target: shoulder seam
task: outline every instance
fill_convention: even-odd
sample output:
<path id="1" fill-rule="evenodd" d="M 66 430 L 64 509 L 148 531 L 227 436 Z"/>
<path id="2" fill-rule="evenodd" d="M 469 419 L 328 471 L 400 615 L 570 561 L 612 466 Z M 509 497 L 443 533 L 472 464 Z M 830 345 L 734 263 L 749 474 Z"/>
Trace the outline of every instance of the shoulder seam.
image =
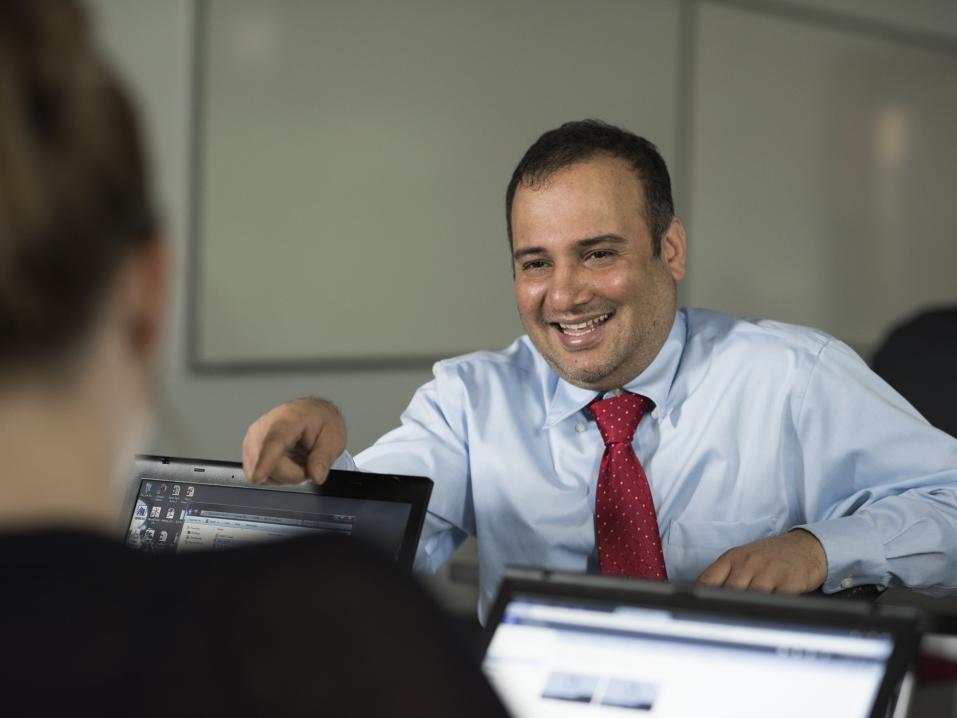
<path id="1" fill-rule="evenodd" d="M 820 365 L 821 356 L 826 348 L 834 342 L 834 337 L 828 337 L 820 346 L 814 356 L 814 362 L 803 388 L 800 398 L 800 402 L 797 414 L 795 418 L 795 430 L 801 419 L 805 405 L 806 395 L 811 382 L 815 373 Z"/>

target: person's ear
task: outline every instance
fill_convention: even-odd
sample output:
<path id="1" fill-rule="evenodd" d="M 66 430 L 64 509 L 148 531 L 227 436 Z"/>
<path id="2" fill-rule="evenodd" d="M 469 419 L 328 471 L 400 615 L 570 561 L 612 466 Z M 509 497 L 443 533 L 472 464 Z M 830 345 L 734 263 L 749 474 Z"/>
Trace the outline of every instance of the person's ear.
<path id="1" fill-rule="evenodd" d="M 686 238 L 683 223 L 678 217 L 674 217 L 669 227 L 662 237 L 660 258 L 666 264 L 675 282 L 680 280 L 685 276 Z"/>
<path id="2" fill-rule="evenodd" d="M 132 355 L 143 362 L 151 370 L 159 359 L 161 342 L 167 314 L 167 304 L 171 265 L 169 242 L 163 235 L 155 235 L 135 250 L 128 259 L 125 267 L 124 296 L 128 326 L 128 345 Z"/>

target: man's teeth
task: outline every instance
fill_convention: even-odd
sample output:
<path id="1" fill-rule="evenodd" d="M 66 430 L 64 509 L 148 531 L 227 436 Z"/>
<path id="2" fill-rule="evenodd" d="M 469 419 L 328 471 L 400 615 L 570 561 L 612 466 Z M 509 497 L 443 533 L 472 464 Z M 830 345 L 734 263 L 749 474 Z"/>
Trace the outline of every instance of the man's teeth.
<path id="1" fill-rule="evenodd" d="M 575 333 L 587 331 L 610 318 L 610 314 L 604 314 L 584 322 L 571 324 L 559 323 L 560 328 L 564 332 L 571 332 Z"/>

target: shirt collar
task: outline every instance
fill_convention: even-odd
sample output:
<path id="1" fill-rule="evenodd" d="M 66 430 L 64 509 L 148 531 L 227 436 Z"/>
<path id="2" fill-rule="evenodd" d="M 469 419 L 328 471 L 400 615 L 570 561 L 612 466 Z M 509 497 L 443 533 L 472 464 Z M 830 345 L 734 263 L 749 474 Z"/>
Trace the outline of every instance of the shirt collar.
<path id="1" fill-rule="evenodd" d="M 646 396 L 654 402 L 659 416 L 663 417 L 668 411 L 668 400 L 686 342 L 686 324 L 683 311 L 678 311 L 666 341 L 651 364 L 640 374 L 622 387 L 627 391 Z M 545 423 L 546 429 L 579 412 L 600 394 L 594 391 L 575 386 L 558 377 L 552 396 Z"/>

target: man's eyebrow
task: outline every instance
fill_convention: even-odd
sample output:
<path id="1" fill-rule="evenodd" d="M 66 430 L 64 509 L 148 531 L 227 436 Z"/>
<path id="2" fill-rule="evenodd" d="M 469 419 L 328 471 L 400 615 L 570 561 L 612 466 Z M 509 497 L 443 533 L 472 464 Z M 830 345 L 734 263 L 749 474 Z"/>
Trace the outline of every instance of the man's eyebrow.
<path id="1" fill-rule="evenodd" d="M 597 245 L 606 244 L 625 244 L 627 240 L 617 235 L 607 234 L 577 240 L 574 244 L 575 249 L 586 249 Z M 512 258 L 517 261 L 524 257 L 531 255 L 543 254 L 547 254 L 546 248 L 541 247 L 527 247 L 515 251 Z"/>
<path id="2" fill-rule="evenodd" d="M 528 247 L 517 250 L 513 252 L 513 259 L 517 261 L 522 258 L 530 255 L 541 254 L 545 254 L 546 250 L 541 247 Z"/>
<path id="3" fill-rule="evenodd" d="M 584 249 L 603 244 L 615 244 L 617 245 L 624 244 L 628 241 L 621 236 L 608 234 L 579 240 L 575 243 L 576 248 Z"/>

